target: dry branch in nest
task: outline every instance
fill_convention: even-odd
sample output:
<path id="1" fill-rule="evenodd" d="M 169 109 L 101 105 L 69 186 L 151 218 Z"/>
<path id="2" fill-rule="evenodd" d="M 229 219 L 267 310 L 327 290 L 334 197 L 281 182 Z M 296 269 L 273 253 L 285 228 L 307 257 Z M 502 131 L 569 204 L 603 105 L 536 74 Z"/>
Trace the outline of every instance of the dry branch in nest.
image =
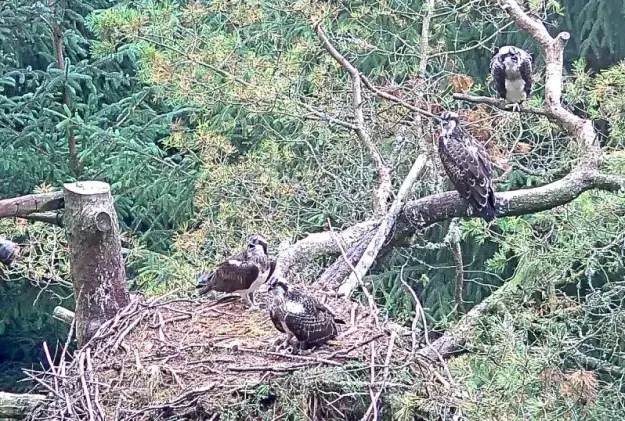
<path id="1" fill-rule="evenodd" d="M 317 298 L 348 322 L 334 341 L 309 353 L 275 352 L 275 344 L 285 338 L 273 326 L 265 310 L 245 311 L 241 300 L 223 300 L 156 299 L 147 301 L 137 297 L 113 319 L 101 326 L 93 338 L 72 356 L 45 372 L 27 372 L 53 397 L 30 414 L 30 419 L 88 420 L 231 419 L 259 419 L 260 414 L 307 415 L 312 419 L 340 420 L 355 416 L 362 417 L 372 405 L 371 391 L 424 396 L 438 397 L 449 406 L 450 386 L 439 382 L 441 376 L 432 368 L 425 377 L 414 363 L 414 343 L 410 332 L 387 321 L 378 329 L 368 308 L 360 307 L 355 311 L 344 299 L 331 298 L 320 293 Z M 260 292 L 261 306 L 266 308 L 269 296 Z M 387 407 L 392 400 L 384 399 L 378 406 Z"/>

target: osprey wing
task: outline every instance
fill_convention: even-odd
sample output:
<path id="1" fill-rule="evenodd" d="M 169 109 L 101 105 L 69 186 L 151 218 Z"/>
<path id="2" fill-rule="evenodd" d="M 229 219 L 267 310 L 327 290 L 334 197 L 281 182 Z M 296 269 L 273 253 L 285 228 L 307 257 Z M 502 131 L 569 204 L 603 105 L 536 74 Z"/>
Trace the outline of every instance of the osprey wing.
<path id="1" fill-rule="evenodd" d="M 532 60 L 530 55 L 523 50 L 523 55 L 519 70 L 522 78 L 525 84 L 524 89 L 528 99 L 529 98 L 533 81 L 532 68 Z"/>
<path id="2" fill-rule="evenodd" d="M 450 137 L 445 144 L 439 140 L 439 152 L 445 169 L 456 189 L 464 199 L 469 201 L 485 220 L 489 221 L 495 218 L 494 193 L 492 185 L 492 168 L 489 156 L 483 146 L 463 130 L 459 128 Z"/>
<path id="3" fill-rule="evenodd" d="M 499 54 L 496 54 L 491 61 L 490 66 L 493 79 L 498 96 L 502 98 L 506 98 L 505 74 L 505 70 L 503 65 L 499 61 Z"/>
<path id="4" fill-rule="evenodd" d="M 324 305 L 322 310 L 318 307 L 320 303 L 312 297 L 292 291 L 287 300 L 301 306 L 301 311 L 286 311 L 284 320 L 286 325 L 300 342 L 304 342 L 308 345 L 320 345 L 333 338 L 337 335 L 338 329 L 334 321 L 334 317 Z"/>
<path id="5" fill-rule="evenodd" d="M 259 275 L 260 270 L 258 266 L 251 262 L 231 258 L 219 264 L 215 270 L 209 274 L 201 276 L 196 288 L 202 288 L 199 293 L 202 294 L 211 290 L 228 293 L 248 289 Z"/>

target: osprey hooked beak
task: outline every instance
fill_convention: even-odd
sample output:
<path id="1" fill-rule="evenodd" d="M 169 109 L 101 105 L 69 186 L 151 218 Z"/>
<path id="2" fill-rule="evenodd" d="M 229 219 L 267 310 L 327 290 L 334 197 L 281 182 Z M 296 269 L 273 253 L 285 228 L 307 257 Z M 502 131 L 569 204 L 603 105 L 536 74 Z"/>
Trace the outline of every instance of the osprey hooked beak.
<path id="1" fill-rule="evenodd" d="M 516 50 L 510 49 L 507 53 L 500 56 L 500 60 L 504 65 L 508 67 L 515 66 L 519 64 L 519 55 Z"/>

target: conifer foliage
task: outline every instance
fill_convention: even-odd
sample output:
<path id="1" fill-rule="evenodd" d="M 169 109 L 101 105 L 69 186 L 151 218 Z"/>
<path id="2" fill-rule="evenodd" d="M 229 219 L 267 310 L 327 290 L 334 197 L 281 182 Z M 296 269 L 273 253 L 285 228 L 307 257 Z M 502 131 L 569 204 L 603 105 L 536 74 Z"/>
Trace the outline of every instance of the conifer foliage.
<path id="1" fill-rule="evenodd" d="M 166 249 L 168 236 L 165 231 L 188 218 L 191 212 L 193 163 L 173 150 L 167 151 L 164 143 L 169 133 L 169 127 L 185 110 L 166 111 L 153 101 L 152 89 L 137 80 L 135 58 L 130 54 L 98 55 L 93 46 L 93 34 L 84 18 L 95 9 L 112 7 L 117 2 L 109 0 L 91 1 L 74 0 L 62 1 L 35 1 L 9 0 L 0 4 L 0 143 L 2 150 L 0 157 L 0 197 L 4 198 L 32 192 L 34 186 L 45 182 L 57 188 L 61 183 L 84 179 L 102 179 L 112 184 L 121 218 L 129 227 L 141 230 L 151 243 Z"/>

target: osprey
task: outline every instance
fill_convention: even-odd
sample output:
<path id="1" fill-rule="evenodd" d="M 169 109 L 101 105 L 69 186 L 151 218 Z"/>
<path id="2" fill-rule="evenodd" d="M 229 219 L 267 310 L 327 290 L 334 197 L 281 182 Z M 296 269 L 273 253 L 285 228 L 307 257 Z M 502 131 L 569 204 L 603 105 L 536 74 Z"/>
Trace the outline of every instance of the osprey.
<path id="1" fill-rule="evenodd" d="M 277 330 L 288 335 L 284 343 L 288 344 L 292 337 L 296 337 L 300 349 L 305 349 L 311 346 L 318 346 L 335 337 L 338 333 L 337 323 L 346 324 L 343 320 L 337 319 L 330 310 L 311 296 L 291 287 L 281 279 L 273 279 L 270 283 L 269 292 L 273 297 L 269 314 L 272 321 Z"/>
<path id="2" fill-rule="evenodd" d="M 495 199 L 492 181 L 492 168 L 490 159 L 484 147 L 464 129 L 460 126 L 458 114 L 453 112 L 445 112 L 441 115 L 442 123 L 442 130 L 438 140 L 438 151 L 446 173 L 461 196 L 465 200 L 478 212 L 483 219 L 489 222 L 495 219 Z"/>
<path id="3" fill-rule="evenodd" d="M 498 96 L 504 99 L 507 104 L 513 104 L 513 109 L 527 99 L 530 95 L 532 83 L 532 60 L 530 54 L 519 48 L 512 46 L 504 46 L 498 49 L 496 48 L 490 64 L 491 73 L 496 86 Z"/>
<path id="4" fill-rule="evenodd" d="M 200 295 L 211 291 L 239 294 L 252 308 L 256 308 L 253 294 L 265 281 L 269 279 L 275 268 L 275 262 L 268 257 L 266 240 L 262 235 L 254 234 L 247 238 L 247 249 L 231 257 L 217 266 L 212 272 L 202 273 L 199 277 L 196 287 Z"/>

